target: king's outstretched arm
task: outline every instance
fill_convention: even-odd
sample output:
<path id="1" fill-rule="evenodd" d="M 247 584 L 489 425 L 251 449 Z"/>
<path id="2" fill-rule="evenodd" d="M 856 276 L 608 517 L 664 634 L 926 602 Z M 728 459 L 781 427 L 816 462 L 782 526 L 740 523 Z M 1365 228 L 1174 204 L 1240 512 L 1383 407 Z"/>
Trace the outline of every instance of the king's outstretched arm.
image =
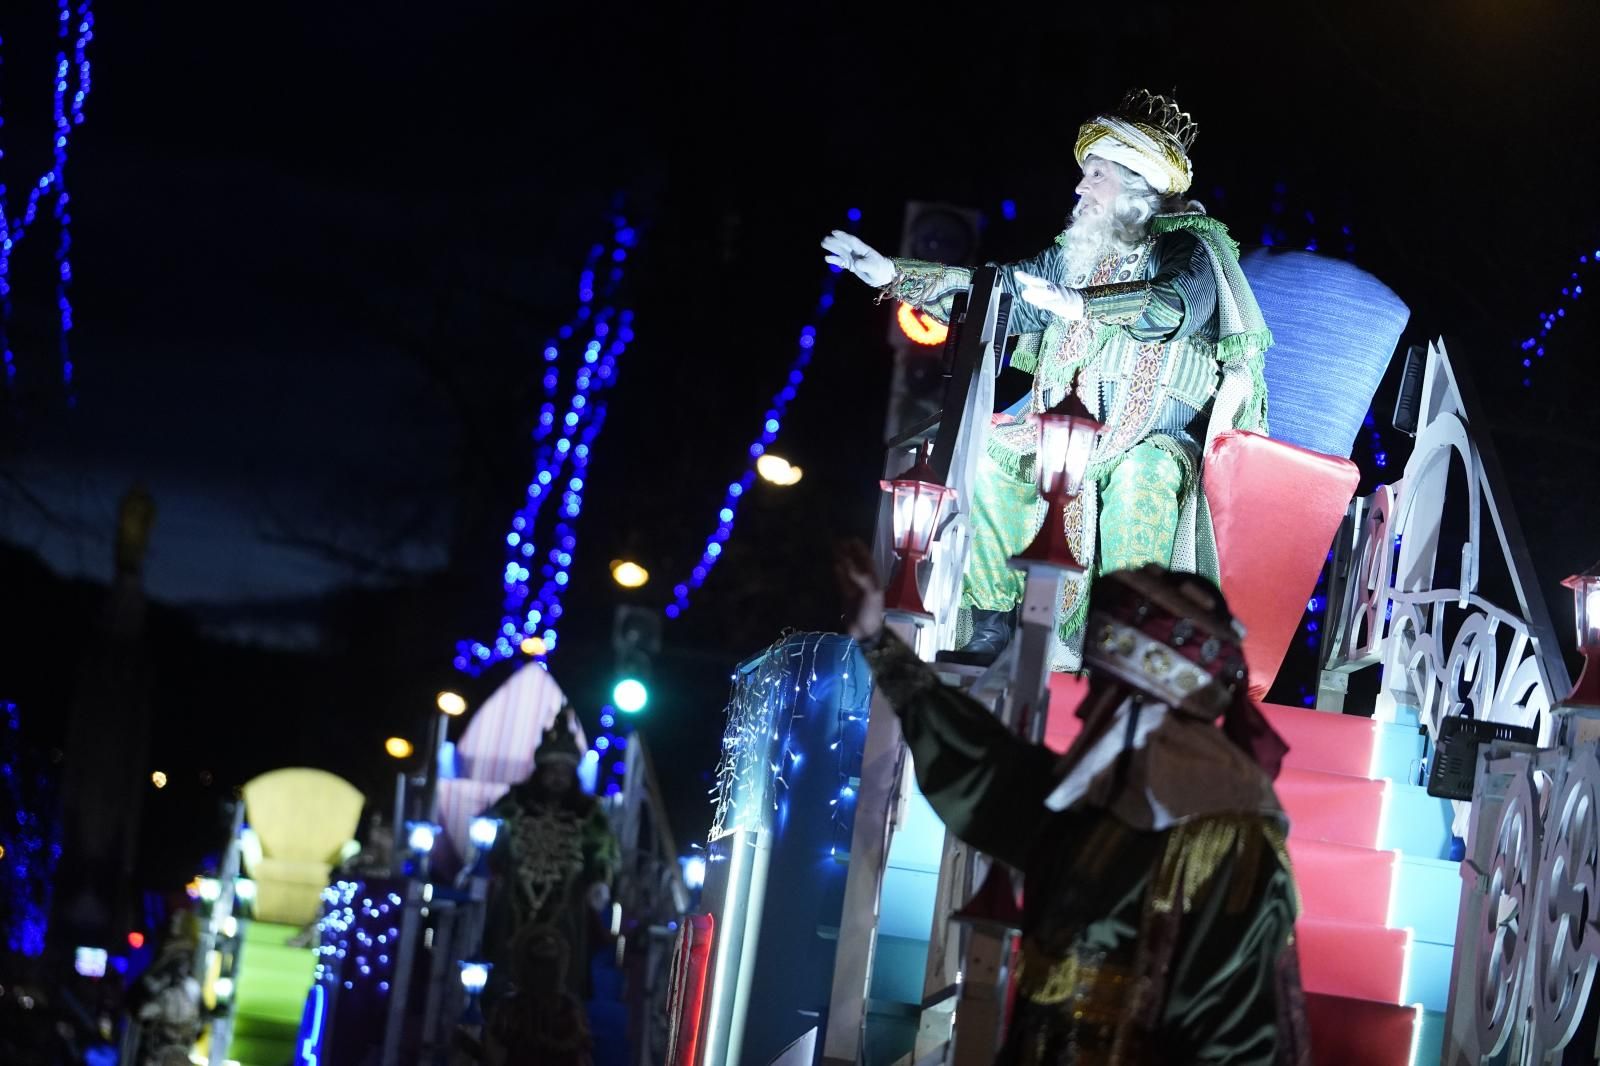
<path id="1" fill-rule="evenodd" d="M 973 274 L 972 269 L 904 258 L 889 259 L 895 271 L 892 281 L 879 287 L 884 297 L 906 302 L 948 325 L 954 295 L 970 286 Z M 1022 300 L 1016 274 L 1020 272 L 1060 282 L 1064 270 L 1059 247 L 1053 245 L 1029 259 L 999 266 L 1002 289 L 1013 296 L 1011 316 L 1008 323 L 1008 335 L 1041 332 L 1048 324 L 1050 313 Z"/>

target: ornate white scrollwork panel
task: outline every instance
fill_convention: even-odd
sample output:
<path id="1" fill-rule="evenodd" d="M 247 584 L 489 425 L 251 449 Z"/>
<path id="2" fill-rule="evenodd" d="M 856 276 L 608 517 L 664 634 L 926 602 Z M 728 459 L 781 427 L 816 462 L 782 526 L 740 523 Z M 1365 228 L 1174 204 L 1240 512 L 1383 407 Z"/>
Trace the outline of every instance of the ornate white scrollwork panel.
<path id="1" fill-rule="evenodd" d="M 1475 1005 L 1475 1030 L 1478 1054 L 1486 1058 L 1500 1053 L 1513 1032 L 1524 1021 L 1526 1006 L 1527 954 L 1535 926 L 1533 911 L 1540 860 L 1540 817 L 1531 759 L 1526 766 L 1516 773 L 1505 797 L 1487 876 L 1487 897 L 1475 930 L 1463 931 L 1472 938 L 1463 946 L 1474 952 L 1476 979 L 1471 987 Z"/>
<path id="2" fill-rule="evenodd" d="M 1549 693 L 1525 622 L 1473 595 L 1464 596 L 1456 589 L 1441 589 L 1420 593 L 1393 593 L 1385 657 L 1385 688 L 1395 702 L 1411 704 L 1419 708 L 1419 721 L 1436 738 L 1444 718 L 1455 715 L 1536 728 L 1542 745 L 1549 742 L 1551 726 Z"/>
<path id="3" fill-rule="evenodd" d="M 1592 746 L 1560 761 L 1562 777 L 1552 791 L 1545 824 L 1530 993 L 1533 1000 L 1534 1046 L 1546 1054 L 1569 1043 L 1582 1017 L 1600 958 L 1600 931 L 1595 927 L 1597 885 L 1600 879 L 1600 765 Z"/>
<path id="4" fill-rule="evenodd" d="M 1354 554 L 1356 564 L 1347 589 L 1350 605 L 1347 613 L 1348 627 L 1343 636 L 1344 660 L 1351 663 L 1375 660 L 1381 652 L 1381 643 L 1387 627 L 1387 613 L 1394 557 L 1391 526 L 1401 486 L 1380 485 L 1368 500 Z"/>

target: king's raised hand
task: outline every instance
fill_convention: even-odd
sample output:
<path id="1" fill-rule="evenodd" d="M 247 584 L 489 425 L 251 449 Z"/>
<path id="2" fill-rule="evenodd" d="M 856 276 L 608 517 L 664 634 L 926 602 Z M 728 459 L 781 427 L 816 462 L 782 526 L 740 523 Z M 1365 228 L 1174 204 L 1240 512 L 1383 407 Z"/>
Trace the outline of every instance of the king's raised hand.
<path id="1" fill-rule="evenodd" d="M 890 260 L 853 235 L 836 229 L 820 243 L 826 253 L 825 262 L 853 273 L 868 285 L 879 287 L 889 284 L 895 276 L 894 266 Z"/>

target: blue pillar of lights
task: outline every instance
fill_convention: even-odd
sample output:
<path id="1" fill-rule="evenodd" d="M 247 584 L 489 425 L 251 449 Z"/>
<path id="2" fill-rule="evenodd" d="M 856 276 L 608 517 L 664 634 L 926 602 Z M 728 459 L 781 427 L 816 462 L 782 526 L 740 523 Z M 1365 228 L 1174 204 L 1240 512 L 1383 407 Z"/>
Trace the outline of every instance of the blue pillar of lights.
<path id="1" fill-rule="evenodd" d="M 705 1046 L 707 1061 L 769 1061 L 824 1016 L 828 1007 L 871 690 L 871 676 L 859 648 L 847 637 L 809 632 L 786 637 L 736 671 L 717 779 L 717 812 L 707 850 L 702 907 L 717 920 Z M 757 965 L 751 945 L 758 945 L 761 959 L 785 959 L 783 966 Z"/>

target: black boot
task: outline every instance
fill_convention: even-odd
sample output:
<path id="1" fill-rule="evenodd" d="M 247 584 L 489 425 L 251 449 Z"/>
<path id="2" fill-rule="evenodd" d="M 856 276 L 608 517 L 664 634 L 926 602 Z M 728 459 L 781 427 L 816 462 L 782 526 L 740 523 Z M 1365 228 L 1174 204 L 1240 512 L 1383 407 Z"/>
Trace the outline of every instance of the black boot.
<path id="1" fill-rule="evenodd" d="M 939 660 L 965 665 L 987 666 L 992 664 L 1010 643 L 1015 629 L 1015 611 L 997 611 L 973 609 L 971 613 L 973 631 L 971 637 L 960 649 L 939 654 Z"/>

